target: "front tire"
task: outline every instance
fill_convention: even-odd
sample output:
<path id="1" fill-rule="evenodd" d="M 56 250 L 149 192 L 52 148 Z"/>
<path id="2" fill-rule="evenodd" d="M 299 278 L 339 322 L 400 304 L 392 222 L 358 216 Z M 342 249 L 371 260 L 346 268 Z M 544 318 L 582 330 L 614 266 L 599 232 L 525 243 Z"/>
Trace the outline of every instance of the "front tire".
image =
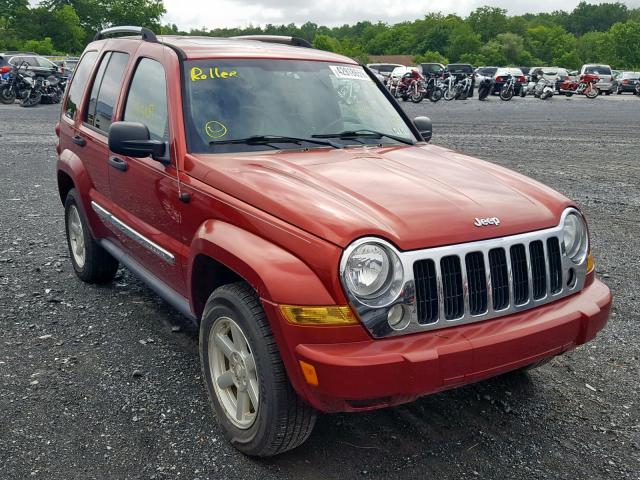
<path id="1" fill-rule="evenodd" d="M 12 89 L 8 86 L 6 86 L 1 89 L 0 90 L 0 103 L 9 105 L 14 103 L 16 99 L 16 95 L 15 90 Z"/>
<path id="2" fill-rule="evenodd" d="M 217 288 L 208 299 L 201 321 L 199 346 L 203 378 L 218 422 L 227 440 L 240 451 L 251 456 L 268 457 L 293 449 L 305 442 L 311 433 L 316 421 L 316 411 L 301 400 L 293 389 L 289 381 L 272 332 L 257 295 L 244 281 Z"/>
<path id="3" fill-rule="evenodd" d="M 112 281 L 118 269 L 118 262 L 94 240 L 91 234 L 83 211 L 80 206 L 79 195 L 75 189 L 71 189 L 65 200 L 65 227 L 68 247 L 72 265 L 77 276 L 85 282 L 90 283 L 103 284 Z"/>

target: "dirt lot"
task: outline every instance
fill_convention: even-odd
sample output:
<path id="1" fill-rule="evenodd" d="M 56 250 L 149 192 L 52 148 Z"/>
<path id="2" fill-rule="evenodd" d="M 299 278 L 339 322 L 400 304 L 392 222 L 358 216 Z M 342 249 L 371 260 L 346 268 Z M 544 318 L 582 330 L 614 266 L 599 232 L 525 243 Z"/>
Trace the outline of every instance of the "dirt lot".
<path id="1" fill-rule="evenodd" d="M 268 461 L 243 457 L 224 442 L 209 409 L 200 377 L 196 330 L 124 270 L 113 285 L 102 287 L 83 285 L 72 273 L 63 234 L 63 217 L 55 186 L 54 124 L 58 106 L 42 106 L 32 109 L 0 105 L 0 328 L 0 479 L 254 479 L 289 478 L 297 480 L 335 478 L 640 479 L 640 155 L 640 98 L 624 97 L 554 99 L 547 102 L 527 99 L 426 103 L 405 106 L 411 115 L 430 115 L 434 121 L 434 142 L 505 165 L 540 180 L 578 200 L 590 221 L 598 272 L 614 291 L 615 309 L 609 324 L 597 340 L 529 374 L 515 374 L 421 399 L 413 404 L 371 413 L 322 416 L 310 441 L 297 450 Z"/>

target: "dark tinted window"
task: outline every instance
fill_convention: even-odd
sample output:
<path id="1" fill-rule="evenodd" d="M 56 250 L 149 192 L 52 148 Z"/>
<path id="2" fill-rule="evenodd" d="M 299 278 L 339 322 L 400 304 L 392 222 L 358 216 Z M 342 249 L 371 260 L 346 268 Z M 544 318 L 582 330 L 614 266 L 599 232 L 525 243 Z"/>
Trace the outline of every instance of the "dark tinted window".
<path id="1" fill-rule="evenodd" d="M 97 51 L 88 51 L 83 57 L 77 69 L 75 70 L 70 87 L 68 97 L 64 111 L 66 116 L 73 119 L 81 101 L 88 78 L 97 57 Z"/>
<path id="2" fill-rule="evenodd" d="M 144 58 L 140 61 L 134 75 L 130 88 L 126 103 L 123 120 L 144 123 L 149 130 L 151 140 L 168 140 L 168 123 L 167 104 L 165 72 L 161 64 L 156 61 Z"/>
<path id="3" fill-rule="evenodd" d="M 109 52 L 103 58 L 92 88 L 89 105 L 87 111 L 85 122 L 107 133 L 112 121 L 114 107 L 120 91 L 124 72 L 128 62 L 129 55 L 124 53 L 116 52 Z"/>
<path id="4" fill-rule="evenodd" d="M 450 64 L 447 66 L 447 70 L 451 73 L 464 73 L 468 74 L 473 73 L 473 69 L 471 65 L 467 64 Z"/>
<path id="5" fill-rule="evenodd" d="M 485 76 L 494 76 L 497 71 L 497 67 L 489 67 L 487 68 L 482 68 L 478 69 L 477 73 L 480 75 Z"/>
<path id="6" fill-rule="evenodd" d="M 433 63 L 429 63 L 425 64 L 421 64 L 422 72 L 427 75 L 433 74 L 437 74 L 442 72 L 444 68 L 442 65 Z"/>
<path id="7" fill-rule="evenodd" d="M 585 73 L 589 74 L 604 75 L 611 75 L 611 70 L 609 67 L 603 66 L 593 66 L 585 68 Z"/>

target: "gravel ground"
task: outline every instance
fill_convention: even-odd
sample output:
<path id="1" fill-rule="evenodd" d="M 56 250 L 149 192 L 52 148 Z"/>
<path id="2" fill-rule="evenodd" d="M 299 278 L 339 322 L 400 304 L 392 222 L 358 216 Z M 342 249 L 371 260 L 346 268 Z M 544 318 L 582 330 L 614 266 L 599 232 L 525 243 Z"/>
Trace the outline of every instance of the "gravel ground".
<path id="1" fill-rule="evenodd" d="M 589 218 L 599 274 L 615 293 L 615 308 L 608 326 L 596 340 L 528 374 L 513 374 L 424 398 L 412 404 L 369 413 L 322 415 L 310 440 L 300 449 L 266 461 L 246 458 L 225 443 L 209 409 L 200 377 L 196 330 L 126 271 L 121 271 L 112 286 L 87 286 L 74 277 L 63 236 L 63 212 L 56 193 L 53 127 L 59 107 L 41 106 L 31 109 L 0 105 L 0 207 L 0 479 L 5 480 L 33 478 L 50 479 L 252 479 L 291 478 L 296 480 L 333 478 L 640 479 L 640 301 L 638 297 L 640 261 L 640 184 L 639 149 L 640 99 L 627 97 L 557 98 L 545 102 L 528 98 L 502 102 L 494 97 L 483 103 L 475 100 L 404 105 L 410 115 L 430 115 L 434 121 L 434 142 L 502 164 L 540 180 L 577 200 Z"/>

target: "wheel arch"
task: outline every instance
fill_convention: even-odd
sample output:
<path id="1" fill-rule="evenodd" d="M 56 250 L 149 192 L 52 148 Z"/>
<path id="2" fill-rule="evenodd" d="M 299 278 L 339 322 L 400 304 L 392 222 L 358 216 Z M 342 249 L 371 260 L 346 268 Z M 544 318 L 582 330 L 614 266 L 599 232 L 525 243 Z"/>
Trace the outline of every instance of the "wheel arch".
<path id="1" fill-rule="evenodd" d="M 336 301 L 313 270 L 301 259 L 279 246 L 239 227 L 220 220 L 207 220 L 200 227 L 195 235 L 190 248 L 187 276 L 191 308 L 196 317 L 200 318 L 207 299 L 213 290 L 219 286 L 241 280 L 249 284 L 263 301 L 278 304 L 311 305 L 334 305 Z"/>

